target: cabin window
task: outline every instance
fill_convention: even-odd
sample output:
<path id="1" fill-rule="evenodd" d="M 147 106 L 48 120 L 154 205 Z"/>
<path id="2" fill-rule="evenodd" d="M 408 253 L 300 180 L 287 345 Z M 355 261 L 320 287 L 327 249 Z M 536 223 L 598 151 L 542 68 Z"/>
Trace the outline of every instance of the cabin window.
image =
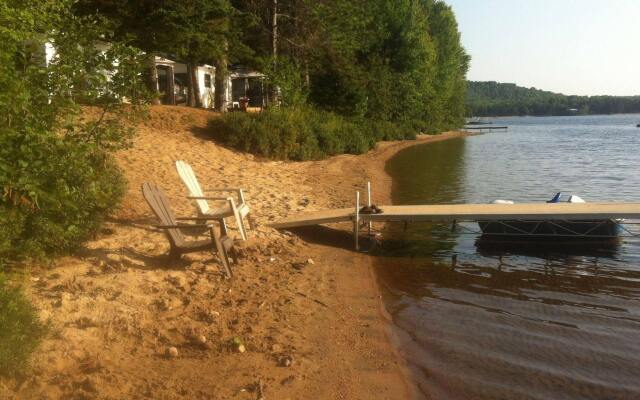
<path id="1" fill-rule="evenodd" d="M 233 79 L 232 82 L 232 101 L 239 101 L 240 98 L 243 97 L 247 96 L 245 84 L 245 79 L 243 78 L 239 78 L 237 79 Z"/>
<path id="2" fill-rule="evenodd" d="M 209 88 L 213 88 L 212 83 L 211 75 L 209 74 L 205 74 L 204 77 L 205 83 L 205 87 Z"/>

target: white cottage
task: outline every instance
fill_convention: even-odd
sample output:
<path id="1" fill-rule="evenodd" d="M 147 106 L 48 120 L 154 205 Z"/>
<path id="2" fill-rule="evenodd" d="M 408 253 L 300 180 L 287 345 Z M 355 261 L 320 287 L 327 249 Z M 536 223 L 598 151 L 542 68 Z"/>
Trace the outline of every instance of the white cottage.
<path id="1" fill-rule="evenodd" d="M 242 67 L 236 67 L 231 70 L 225 85 L 225 93 L 224 100 L 227 109 L 239 109 L 242 97 L 247 99 L 248 106 L 254 108 L 262 108 L 266 106 L 268 101 L 265 89 L 265 75 Z M 161 103 L 170 105 L 181 104 L 186 104 L 188 100 L 188 83 L 189 79 L 187 65 L 163 57 L 155 56 L 154 61 L 156 68 L 156 81 Z M 211 109 L 215 108 L 215 76 L 216 70 L 214 66 L 205 64 L 196 67 L 196 75 L 200 98 L 200 103 L 203 108 Z M 55 47 L 47 41 L 44 45 L 43 53 L 45 64 L 49 65 L 57 56 Z M 107 43 L 98 43 L 96 46 L 98 50 L 107 51 L 111 45 Z M 105 72 L 106 78 L 110 79 L 109 73 Z"/>
<path id="2" fill-rule="evenodd" d="M 155 57 L 155 61 L 157 74 L 158 89 L 161 95 L 161 100 L 163 104 L 179 104 L 187 102 L 189 81 L 188 70 L 186 64 L 160 57 Z M 203 108 L 215 108 L 215 67 L 206 64 L 196 67 L 196 74 L 197 82 L 200 94 L 200 101 Z M 173 92 L 170 90 L 173 86 Z"/>
<path id="3" fill-rule="evenodd" d="M 227 91 L 227 97 L 230 109 L 239 109 L 242 97 L 246 99 L 248 103 L 248 107 L 261 109 L 267 106 L 267 100 L 265 85 L 266 76 L 259 72 L 243 67 L 236 67 L 231 69 Z"/>

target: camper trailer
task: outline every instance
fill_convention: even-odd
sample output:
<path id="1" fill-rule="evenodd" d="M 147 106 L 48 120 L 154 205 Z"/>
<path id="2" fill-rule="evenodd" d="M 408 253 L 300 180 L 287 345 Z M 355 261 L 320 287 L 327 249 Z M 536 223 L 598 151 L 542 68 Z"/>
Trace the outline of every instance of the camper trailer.
<path id="1" fill-rule="evenodd" d="M 155 62 L 157 74 L 158 90 L 161 96 L 161 102 L 164 104 L 186 104 L 188 100 L 188 82 L 189 78 L 187 65 L 168 59 L 160 57 L 156 57 Z M 203 108 L 214 108 L 215 104 L 215 67 L 206 64 L 196 67 L 196 77 L 199 90 L 200 103 Z"/>

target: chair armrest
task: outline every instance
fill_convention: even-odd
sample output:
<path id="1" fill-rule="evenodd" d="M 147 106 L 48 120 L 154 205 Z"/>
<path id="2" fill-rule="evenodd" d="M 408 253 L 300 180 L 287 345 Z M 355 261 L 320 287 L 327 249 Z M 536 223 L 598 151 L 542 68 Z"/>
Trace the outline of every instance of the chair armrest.
<path id="1" fill-rule="evenodd" d="M 237 199 L 238 204 L 242 204 L 246 202 L 244 196 L 245 190 L 241 188 L 208 188 L 203 191 L 208 192 L 234 192 L 236 193 L 238 198 Z"/>
<path id="2" fill-rule="evenodd" d="M 219 197 L 199 196 L 187 196 L 188 199 L 199 200 L 211 200 L 224 201 L 233 200 L 232 198 L 228 197 Z"/>
<path id="3" fill-rule="evenodd" d="M 236 204 L 236 203 L 232 197 L 216 197 L 194 196 L 187 196 L 187 198 L 191 199 L 200 200 L 198 199 L 209 200 L 213 200 L 224 201 L 228 203 L 230 210 L 231 210 L 235 213 L 237 209 Z M 227 214 L 226 210 L 225 212 L 220 212 L 216 214 L 209 215 L 210 219 L 217 219 L 212 217 L 216 215 L 218 219 L 219 218 L 223 215 L 221 214 Z"/>
<path id="4" fill-rule="evenodd" d="M 175 225 L 155 225 L 153 226 L 159 229 L 193 229 L 197 228 L 198 229 L 202 229 L 203 226 L 212 227 L 212 225 L 210 224 L 179 224 Z"/>
<path id="5" fill-rule="evenodd" d="M 199 217 L 180 217 L 176 218 L 176 220 L 181 221 L 206 221 L 219 220 L 220 218 L 221 217 L 211 216 L 203 216 Z M 201 226 L 201 224 L 198 225 Z"/>
<path id="6" fill-rule="evenodd" d="M 220 191 L 225 192 L 238 191 L 243 190 L 241 191 L 246 191 L 245 189 L 241 188 L 207 188 L 203 190 L 206 191 L 204 192 L 209 191 L 216 192 L 214 191 L 222 192 Z"/>

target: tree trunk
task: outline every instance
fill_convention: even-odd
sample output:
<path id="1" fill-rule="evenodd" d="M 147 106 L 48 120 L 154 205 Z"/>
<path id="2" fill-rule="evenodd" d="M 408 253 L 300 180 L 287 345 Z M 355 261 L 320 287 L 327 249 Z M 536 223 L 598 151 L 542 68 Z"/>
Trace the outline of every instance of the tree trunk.
<path id="1" fill-rule="evenodd" d="M 216 69 L 215 74 L 215 106 L 216 110 L 222 113 L 227 112 L 227 90 L 228 72 L 226 55 L 218 59 L 215 64 Z"/>
<path id="2" fill-rule="evenodd" d="M 192 70 L 191 65 L 189 62 L 187 65 L 187 100 L 186 102 L 188 106 L 193 107 L 195 106 L 195 97 L 193 81 L 192 76 Z"/>
<path id="3" fill-rule="evenodd" d="M 278 46 L 277 48 L 278 38 L 278 0 L 273 0 L 272 21 L 272 54 L 274 66 L 274 73 L 277 68 Z"/>
<path id="4" fill-rule="evenodd" d="M 307 90 L 309 90 L 310 86 L 310 75 L 308 62 L 305 61 L 304 66 L 304 83 Z"/>
<path id="5" fill-rule="evenodd" d="M 197 72 L 196 65 L 191 62 L 187 64 L 187 69 L 189 77 L 188 79 L 189 89 L 189 94 L 188 105 L 192 107 L 201 107 L 201 103 L 200 88 L 198 84 L 197 76 Z"/>
<path id="6" fill-rule="evenodd" d="M 167 69 L 167 100 L 168 104 L 172 105 L 176 105 L 175 92 L 175 81 L 174 68 L 175 67 L 171 66 Z"/>
<path id="7" fill-rule="evenodd" d="M 195 107 L 202 107 L 202 98 L 200 90 L 200 86 L 198 81 L 197 70 L 197 66 L 194 64 L 192 64 L 191 69 L 192 73 L 192 77 L 191 78 L 193 82 L 194 91 L 195 103 Z"/>
<path id="8" fill-rule="evenodd" d="M 146 61 L 148 66 L 147 71 L 147 77 L 146 81 L 148 90 L 152 94 L 152 98 L 151 103 L 155 105 L 161 104 L 159 91 L 158 86 L 157 74 L 157 70 L 155 62 L 155 55 L 149 54 Z"/>

